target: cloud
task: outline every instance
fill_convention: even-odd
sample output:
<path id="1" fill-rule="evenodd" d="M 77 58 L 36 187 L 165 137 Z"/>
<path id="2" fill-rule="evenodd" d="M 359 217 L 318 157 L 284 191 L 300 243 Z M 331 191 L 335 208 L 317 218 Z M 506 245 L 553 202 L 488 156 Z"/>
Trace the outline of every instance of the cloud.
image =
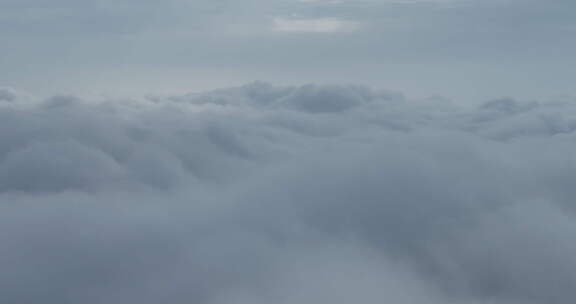
<path id="1" fill-rule="evenodd" d="M 405 4 L 428 3 L 460 3 L 474 1 L 472 0 L 364 0 L 360 2 L 366 3 L 373 2 L 377 2 L 387 4 Z M 299 0 L 300 2 L 309 3 L 326 3 L 335 4 L 340 3 L 351 2 L 354 0 Z M 359 2 L 358 0 L 353 2 Z"/>
<path id="2" fill-rule="evenodd" d="M 278 17 L 273 19 L 273 30 L 281 32 L 292 32 L 325 33 L 331 33 L 355 31 L 359 28 L 358 23 L 346 20 L 335 18 L 320 18 L 312 19 L 286 18 Z"/>
<path id="3" fill-rule="evenodd" d="M 17 94 L 13 89 L 9 88 L 0 88 L 0 102 L 12 102 L 16 100 L 17 98 Z"/>
<path id="4" fill-rule="evenodd" d="M 574 206 L 576 103 L 569 99 L 550 102 L 524 102 L 510 98 L 489 101 L 475 108 L 439 100 L 412 100 L 399 93 L 354 85 L 276 86 L 260 82 L 238 87 L 177 96 L 152 97 L 141 100 L 87 100 L 71 96 L 56 96 L 36 104 L 16 101 L 0 106 L 0 268 L 0 303 L 208 303 L 212 304 L 393 302 L 401 304 L 460 303 L 470 304 L 573 303 L 576 279 L 575 210 Z"/>

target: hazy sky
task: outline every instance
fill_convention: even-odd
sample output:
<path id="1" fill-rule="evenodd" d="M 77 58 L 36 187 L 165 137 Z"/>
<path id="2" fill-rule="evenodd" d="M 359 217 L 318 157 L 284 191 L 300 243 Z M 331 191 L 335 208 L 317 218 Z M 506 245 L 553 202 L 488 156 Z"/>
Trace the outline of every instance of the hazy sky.
<path id="1" fill-rule="evenodd" d="M 59 92 L 133 94 L 186 92 L 240 84 L 260 80 L 283 84 L 320 83 L 361 83 L 383 88 L 403 91 L 414 96 L 441 95 L 474 99 L 508 95 L 530 98 L 576 93 L 572 81 L 576 75 L 575 62 L 576 2 L 570 0 L 219 0 L 0 0 L 0 85 L 42 94 Z"/>
<path id="2" fill-rule="evenodd" d="M 0 0 L 0 303 L 87 304 L 371 304 L 573 304 L 576 297 L 576 86 L 576 42 L 576 0 L 555 0 Z M 421 99 L 433 95 L 453 97 L 452 103 L 443 98 Z M 574 97 L 531 101 L 561 95 Z"/>

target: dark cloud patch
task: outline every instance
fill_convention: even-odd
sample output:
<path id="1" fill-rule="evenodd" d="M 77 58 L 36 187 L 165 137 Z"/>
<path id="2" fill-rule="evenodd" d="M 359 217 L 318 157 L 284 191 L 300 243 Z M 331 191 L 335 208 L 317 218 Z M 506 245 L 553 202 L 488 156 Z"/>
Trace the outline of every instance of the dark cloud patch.
<path id="1" fill-rule="evenodd" d="M 343 112 L 373 103 L 391 103 L 404 101 L 403 95 L 399 93 L 386 91 L 376 92 L 366 87 L 350 85 L 307 85 L 296 87 L 276 87 L 264 82 L 257 82 L 241 87 L 217 90 L 209 93 L 197 94 L 173 98 L 173 100 L 197 104 L 204 104 L 227 105 L 276 108 L 281 108 L 314 114 Z"/>

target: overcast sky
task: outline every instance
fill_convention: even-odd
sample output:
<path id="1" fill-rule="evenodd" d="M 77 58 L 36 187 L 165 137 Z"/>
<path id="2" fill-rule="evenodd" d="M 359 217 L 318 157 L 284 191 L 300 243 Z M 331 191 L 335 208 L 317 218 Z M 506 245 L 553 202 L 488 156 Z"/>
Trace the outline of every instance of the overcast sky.
<path id="1" fill-rule="evenodd" d="M 382 88 L 402 91 L 415 96 L 441 95 L 464 99 L 485 99 L 507 95 L 525 98 L 535 98 L 576 93 L 572 81 L 576 75 L 575 62 L 576 2 L 569 0 L 224 0 L 0 0 L 0 85 L 35 93 L 48 94 L 57 92 L 126 94 L 177 93 L 234 85 L 260 80 L 282 84 L 321 83 L 360 83 Z"/>
<path id="2" fill-rule="evenodd" d="M 576 297 L 576 85 L 575 0 L 282 0 L 0 0 L 0 304 L 271 304 L 573 304 Z"/>

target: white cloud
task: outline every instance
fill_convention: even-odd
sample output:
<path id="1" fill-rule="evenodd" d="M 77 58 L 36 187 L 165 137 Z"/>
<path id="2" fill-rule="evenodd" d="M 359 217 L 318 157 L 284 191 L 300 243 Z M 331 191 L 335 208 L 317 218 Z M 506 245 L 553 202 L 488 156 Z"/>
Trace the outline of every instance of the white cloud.
<path id="1" fill-rule="evenodd" d="M 344 1 L 342 0 L 299 0 L 300 2 L 307 3 L 333 3 L 331 4 L 341 3 Z"/>
<path id="2" fill-rule="evenodd" d="M 335 18 L 318 18 L 312 19 L 290 18 L 277 17 L 273 19 L 273 30 L 282 32 L 327 33 L 347 32 L 356 31 L 359 27 L 357 22 Z"/>
<path id="3" fill-rule="evenodd" d="M 474 2 L 478 0 L 359 0 L 361 1 L 355 0 L 299 0 L 300 2 L 307 3 L 320 3 L 333 4 L 352 3 L 352 2 L 369 4 L 367 3 L 391 4 L 423 4 L 427 3 L 436 4 L 454 4 Z"/>

